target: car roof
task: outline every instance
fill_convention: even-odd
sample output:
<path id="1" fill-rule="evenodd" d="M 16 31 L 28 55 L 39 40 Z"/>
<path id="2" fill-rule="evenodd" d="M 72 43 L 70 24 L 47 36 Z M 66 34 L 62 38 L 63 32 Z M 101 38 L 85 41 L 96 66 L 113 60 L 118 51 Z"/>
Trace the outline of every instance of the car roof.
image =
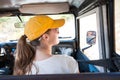
<path id="1" fill-rule="evenodd" d="M 24 4 L 38 3 L 56 3 L 67 2 L 70 4 L 68 5 L 73 5 L 77 7 L 79 7 L 81 3 L 82 3 L 86 0 L 0 0 L 0 8 L 15 8 L 19 7 Z"/>
<path id="2" fill-rule="evenodd" d="M 47 14 L 62 13 L 67 12 L 69 11 L 69 7 L 71 6 L 75 6 L 77 8 L 86 0 L 0 0 L 0 17 L 3 16 L 8 16 L 13 15 L 17 13 L 17 14 L 21 13 L 34 14 Z"/>

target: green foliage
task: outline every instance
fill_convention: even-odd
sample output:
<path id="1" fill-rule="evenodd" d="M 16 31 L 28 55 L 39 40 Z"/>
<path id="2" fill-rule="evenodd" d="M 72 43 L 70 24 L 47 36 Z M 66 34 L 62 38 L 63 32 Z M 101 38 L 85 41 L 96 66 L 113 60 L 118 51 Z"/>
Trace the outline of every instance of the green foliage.
<path id="1" fill-rule="evenodd" d="M 0 18 L 0 23 L 5 22 L 11 18 L 8 17 L 4 17 Z"/>

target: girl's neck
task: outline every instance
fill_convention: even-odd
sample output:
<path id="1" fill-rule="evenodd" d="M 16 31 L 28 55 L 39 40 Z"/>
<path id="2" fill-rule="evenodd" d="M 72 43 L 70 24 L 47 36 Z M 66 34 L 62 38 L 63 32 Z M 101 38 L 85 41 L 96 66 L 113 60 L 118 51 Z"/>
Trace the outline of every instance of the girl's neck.
<path id="1" fill-rule="evenodd" d="M 52 52 L 51 47 L 44 47 L 46 48 L 42 47 L 39 47 L 36 49 L 35 60 L 39 61 L 37 60 L 43 60 L 48 58 L 52 56 Z"/>

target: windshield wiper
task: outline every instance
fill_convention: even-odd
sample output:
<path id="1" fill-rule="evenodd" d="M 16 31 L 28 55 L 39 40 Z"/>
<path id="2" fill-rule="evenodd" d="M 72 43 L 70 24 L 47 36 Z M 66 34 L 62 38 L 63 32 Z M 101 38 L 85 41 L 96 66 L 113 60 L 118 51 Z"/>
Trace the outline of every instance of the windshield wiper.
<path id="1" fill-rule="evenodd" d="M 60 39 L 71 38 L 73 37 L 59 37 Z"/>
<path id="2" fill-rule="evenodd" d="M 11 42 L 17 41 L 19 40 L 8 40 Z"/>

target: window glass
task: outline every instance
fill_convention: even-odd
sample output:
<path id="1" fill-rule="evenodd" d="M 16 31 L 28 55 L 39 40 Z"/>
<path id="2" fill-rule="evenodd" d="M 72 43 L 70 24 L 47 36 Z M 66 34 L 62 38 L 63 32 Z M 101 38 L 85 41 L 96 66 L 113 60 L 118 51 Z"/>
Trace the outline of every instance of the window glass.
<path id="1" fill-rule="evenodd" d="M 54 19 L 58 19 L 62 18 L 65 19 L 65 25 L 64 23 L 63 28 L 62 26 L 59 30 L 60 33 L 59 36 L 60 38 L 58 39 L 63 40 L 68 40 L 76 38 L 75 37 L 75 18 L 73 14 L 64 14 L 60 15 L 48 15 Z"/>
<path id="2" fill-rule="evenodd" d="M 120 56 L 120 8 L 119 10 L 120 7 L 120 3 L 119 5 L 120 1 L 120 0 L 115 0 L 115 48 L 116 54 L 117 52 Z"/>
<path id="3" fill-rule="evenodd" d="M 95 60 L 100 58 L 99 55 L 98 39 L 98 35 L 97 32 L 98 34 L 97 28 L 96 13 L 91 14 L 86 16 L 84 16 L 79 19 L 80 23 L 80 47 L 82 51 L 84 48 L 85 50 L 84 51 L 83 53 L 91 60 Z M 92 45 L 92 46 L 88 44 L 87 45 L 86 39 L 88 31 L 92 31 L 96 33 L 96 40 L 95 44 Z M 87 48 L 86 50 L 85 48 L 86 48 Z"/>
<path id="4" fill-rule="evenodd" d="M 3 42 L 16 41 L 20 38 L 20 36 L 24 34 L 24 27 L 18 27 L 22 24 L 16 24 L 14 23 L 19 23 L 21 22 L 17 16 L 12 16 L 14 17 L 1 17 L 0 20 L 0 42 Z M 64 40 L 73 39 L 75 38 L 75 22 L 74 15 L 70 14 L 63 14 L 59 15 L 47 15 L 55 19 L 65 18 L 63 19 L 65 19 L 65 23 L 64 26 L 59 29 L 60 32 L 59 37 L 60 35 L 60 40 Z M 32 16 L 20 16 L 22 20 L 24 23 L 28 21 L 30 17 L 34 17 Z M 18 26 L 16 29 L 15 25 Z"/>

